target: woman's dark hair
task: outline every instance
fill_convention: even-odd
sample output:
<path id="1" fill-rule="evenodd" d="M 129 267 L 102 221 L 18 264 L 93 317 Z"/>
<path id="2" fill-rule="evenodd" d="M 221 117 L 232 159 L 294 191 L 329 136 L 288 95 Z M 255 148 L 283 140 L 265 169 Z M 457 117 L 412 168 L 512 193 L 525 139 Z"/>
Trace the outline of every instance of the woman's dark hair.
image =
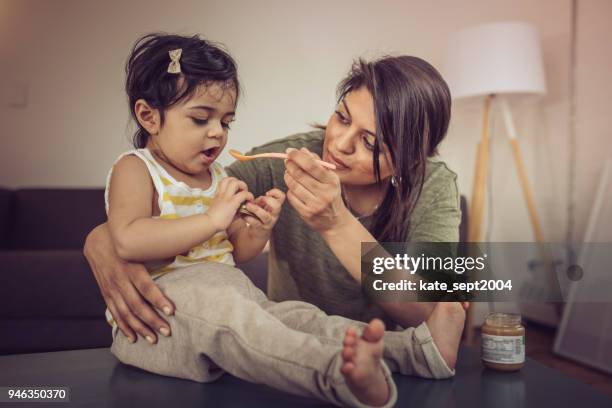
<path id="1" fill-rule="evenodd" d="M 230 87 L 234 89 L 238 99 L 240 89 L 235 61 L 221 46 L 205 40 L 196 35 L 190 37 L 157 33 L 152 33 L 144 36 L 137 40 L 126 63 L 126 80 L 125 89 L 129 100 L 130 112 L 138 127 L 133 137 L 133 143 L 136 148 L 145 148 L 149 136 L 148 132 L 139 124 L 134 111 L 135 102 L 140 99 L 144 99 L 152 108 L 159 110 L 161 123 L 163 125 L 165 111 L 177 103 L 192 96 L 199 86 L 215 83 L 222 83 L 224 87 Z M 179 60 L 181 70 L 179 74 L 167 72 L 171 60 L 168 52 L 179 48 L 183 50 Z"/>
<path id="2" fill-rule="evenodd" d="M 389 149 L 393 174 L 398 184 L 390 188 L 374 215 L 371 227 L 373 235 L 380 241 L 393 242 L 402 242 L 407 240 L 410 216 L 420 196 L 424 181 L 427 158 L 437 154 L 437 147 L 446 135 L 451 115 L 451 98 L 448 86 L 437 70 L 420 58 L 409 56 L 385 57 L 369 62 L 360 59 L 354 63 L 348 75 L 338 86 L 338 102 L 352 91 L 364 87 L 373 95 L 376 126 L 376 141 L 373 154 L 375 175 L 377 182 L 381 182 L 379 156 L 381 143 L 385 143 Z"/>

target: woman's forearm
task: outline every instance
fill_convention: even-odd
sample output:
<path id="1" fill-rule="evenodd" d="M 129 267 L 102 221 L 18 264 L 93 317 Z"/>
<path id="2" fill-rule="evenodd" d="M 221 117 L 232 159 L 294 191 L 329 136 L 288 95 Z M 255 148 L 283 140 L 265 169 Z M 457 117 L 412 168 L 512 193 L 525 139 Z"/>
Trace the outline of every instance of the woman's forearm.
<path id="1" fill-rule="evenodd" d="M 113 243 L 107 223 L 105 223 L 97 226 L 89 233 L 85 241 L 83 252 L 90 264 L 94 263 L 98 263 L 102 260 L 108 260 L 108 264 L 115 260 L 120 261 L 115 251 L 114 243 Z"/>
<path id="2" fill-rule="evenodd" d="M 124 262 L 116 253 L 107 223 L 98 226 L 89 233 L 85 241 L 83 252 L 90 266 L 105 302 L 120 330 L 134 343 L 137 339 L 137 334 L 153 343 L 157 340 L 156 331 L 165 336 L 170 335 L 171 331 L 168 322 L 162 319 L 154 307 L 162 311 L 169 316 L 174 313 L 174 306 L 171 300 L 167 298 L 155 284 L 143 265 Z"/>
<path id="3" fill-rule="evenodd" d="M 353 278 L 359 283 L 361 283 L 361 242 L 376 242 L 374 236 L 350 213 L 347 210 L 344 214 L 340 215 L 335 227 L 326 230 L 321 233 L 331 250 Z"/>
<path id="4" fill-rule="evenodd" d="M 212 237 L 219 229 L 210 221 L 210 217 L 206 214 L 199 214 L 187 217 L 175 219 L 165 219 L 143 218 L 138 219 L 125 226 L 111 228 L 111 234 L 118 256 L 125 260 L 137 262 L 170 258 L 187 251 Z"/>
<path id="5" fill-rule="evenodd" d="M 390 257 L 389 253 L 381 246 L 377 244 L 376 239 L 352 214 L 348 213 L 341 217 L 336 227 L 322 232 L 323 237 L 334 254 L 349 273 L 357 282 L 361 284 L 362 246 L 363 242 L 368 258 L 376 256 Z M 426 320 L 436 306 L 434 302 L 416 302 L 416 295 L 414 301 L 400 301 L 390 302 L 381 300 L 377 303 L 395 322 L 403 327 L 415 326 Z"/>

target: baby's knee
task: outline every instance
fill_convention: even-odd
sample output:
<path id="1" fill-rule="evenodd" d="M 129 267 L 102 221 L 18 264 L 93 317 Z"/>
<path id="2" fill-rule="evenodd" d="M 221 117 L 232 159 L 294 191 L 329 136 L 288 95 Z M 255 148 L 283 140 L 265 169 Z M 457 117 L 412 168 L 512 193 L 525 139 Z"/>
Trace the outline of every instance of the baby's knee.
<path id="1" fill-rule="evenodd" d="M 110 351 L 119 361 L 125 364 L 135 366 L 141 368 L 139 362 L 140 358 L 139 357 L 144 351 L 142 347 L 146 340 L 140 337 L 138 337 L 135 343 L 131 343 L 128 338 L 123 333 L 119 331 L 114 336 Z"/>
<path id="2" fill-rule="evenodd" d="M 119 333 L 114 338 L 111 348 L 111 352 L 121 363 L 160 375 L 181 378 L 203 383 L 214 381 L 224 373 L 206 357 L 190 347 L 190 342 L 182 340 L 182 336 L 177 333 L 168 338 L 159 338 L 157 344 L 152 345 L 140 337 L 135 343 L 131 343 L 123 334 Z"/>

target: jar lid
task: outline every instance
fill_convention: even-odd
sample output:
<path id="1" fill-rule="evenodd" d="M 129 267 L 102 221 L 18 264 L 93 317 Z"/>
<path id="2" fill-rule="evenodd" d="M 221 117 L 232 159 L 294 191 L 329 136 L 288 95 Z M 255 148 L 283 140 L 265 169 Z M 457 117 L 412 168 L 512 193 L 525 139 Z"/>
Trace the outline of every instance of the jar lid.
<path id="1" fill-rule="evenodd" d="M 486 318 L 486 324 L 492 326 L 503 327 L 516 326 L 521 324 L 521 315 L 517 314 L 501 313 L 490 313 Z"/>

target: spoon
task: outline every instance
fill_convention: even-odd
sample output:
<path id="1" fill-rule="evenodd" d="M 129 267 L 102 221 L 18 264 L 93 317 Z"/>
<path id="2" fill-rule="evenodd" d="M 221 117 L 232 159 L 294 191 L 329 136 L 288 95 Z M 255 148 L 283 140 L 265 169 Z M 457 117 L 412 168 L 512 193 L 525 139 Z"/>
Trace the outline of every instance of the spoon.
<path id="1" fill-rule="evenodd" d="M 271 153 L 263 153 L 251 155 L 244 155 L 237 151 L 233 149 L 229 149 L 229 154 L 235 158 L 240 161 L 247 161 L 252 160 L 258 158 L 268 158 L 287 159 L 287 154 L 281 153 L 269 152 Z M 337 168 L 334 164 L 320 160 L 315 160 L 320 164 L 325 167 L 334 170 Z"/>

